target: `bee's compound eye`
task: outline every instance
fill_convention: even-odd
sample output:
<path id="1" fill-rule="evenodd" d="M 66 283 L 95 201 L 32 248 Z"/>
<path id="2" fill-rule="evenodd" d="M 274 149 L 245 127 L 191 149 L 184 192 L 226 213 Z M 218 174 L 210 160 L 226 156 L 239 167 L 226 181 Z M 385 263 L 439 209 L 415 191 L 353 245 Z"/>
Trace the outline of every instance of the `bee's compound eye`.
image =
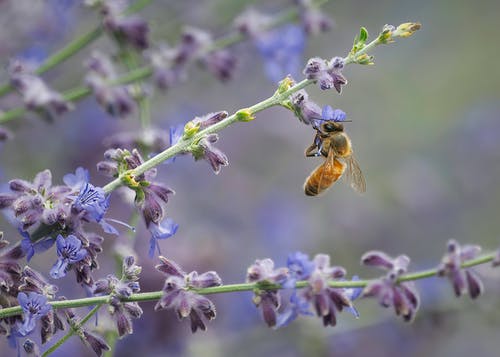
<path id="1" fill-rule="evenodd" d="M 323 124 L 323 129 L 326 131 L 333 131 L 335 130 L 335 126 L 334 124 L 330 122 L 327 122 Z"/>

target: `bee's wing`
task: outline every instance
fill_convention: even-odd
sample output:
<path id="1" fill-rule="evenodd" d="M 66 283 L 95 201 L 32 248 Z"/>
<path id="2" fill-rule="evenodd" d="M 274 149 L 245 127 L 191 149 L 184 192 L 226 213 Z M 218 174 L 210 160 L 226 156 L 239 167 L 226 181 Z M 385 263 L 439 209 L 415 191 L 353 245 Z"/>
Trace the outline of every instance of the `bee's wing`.
<path id="1" fill-rule="evenodd" d="M 366 184 L 364 176 L 360 168 L 358 163 L 352 154 L 346 159 L 347 167 L 345 177 L 347 181 L 354 190 L 359 193 L 364 193 L 366 190 Z"/>

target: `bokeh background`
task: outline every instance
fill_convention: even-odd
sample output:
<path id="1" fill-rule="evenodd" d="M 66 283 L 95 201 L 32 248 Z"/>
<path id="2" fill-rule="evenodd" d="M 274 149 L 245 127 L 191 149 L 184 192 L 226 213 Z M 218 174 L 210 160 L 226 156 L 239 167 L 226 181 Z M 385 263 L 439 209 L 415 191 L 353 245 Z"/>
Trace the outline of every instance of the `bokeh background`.
<path id="1" fill-rule="evenodd" d="M 302 191 L 303 180 L 321 160 L 304 157 L 304 150 L 312 141 L 314 133 L 281 107 L 262 112 L 254 122 L 231 126 L 221 133 L 218 145 L 228 156 L 231 164 L 215 176 L 206 162 L 195 163 L 188 155 L 160 168 L 160 175 L 177 193 L 169 203 L 168 215 L 181 225 L 176 237 L 162 243 L 162 253 L 180 263 L 187 270 L 216 270 L 226 284 L 244 281 L 246 269 L 256 258 L 270 257 L 283 266 L 289 253 L 300 250 L 312 255 L 321 252 L 331 254 L 333 263 L 347 267 L 348 273 L 373 278 L 378 273 L 360 266 L 359 257 L 368 250 L 379 249 L 393 255 L 404 253 L 411 257 L 413 270 L 437 266 L 449 238 L 483 245 L 486 250 L 499 248 L 500 233 L 500 73 L 497 35 L 500 3 L 492 0 L 460 1 L 369 1 L 331 1 L 322 8 L 336 21 L 332 31 L 310 39 L 303 58 L 345 56 L 361 25 L 375 36 L 384 24 L 419 20 L 424 28 L 411 38 L 374 50 L 375 66 L 350 66 L 343 72 L 350 82 L 341 95 L 312 88 L 307 90 L 316 102 L 343 109 L 352 121 L 346 125 L 368 185 L 366 194 L 359 196 L 342 181 L 320 198 L 307 198 Z M 485 281 L 486 293 L 479 300 L 455 299 L 447 280 L 431 279 L 417 283 L 423 303 L 414 323 L 407 325 L 371 300 L 357 302 L 360 319 L 342 313 L 337 327 L 324 329 L 319 319 L 302 317 L 287 328 L 275 331 L 267 329 L 251 301 L 251 293 L 234 293 L 214 297 L 219 317 L 209 324 L 208 332 L 191 335 L 187 321 L 179 324 L 171 311 L 153 313 L 153 303 L 145 303 L 143 318 L 134 322 L 135 334 L 117 342 L 116 356 L 248 356 L 265 355 L 288 356 L 479 356 L 498 356 L 500 325 L 500 273 L 486 267 L 476 269 Z M 56 182 L 80 165 L 89 168 L 95 184 L 107 183 L 95 170 L 95 164 L 102 159 L 104 138 L 114 133 L 139 129 L 138 120 L 119 121 L 104 114 L 91 97 L 79 103 L 76 110 L 49 124 L 31 115 L 8 124 L 16 138 L 2 145 L 0 156 L 0 178 L 3 183 L 15 177 L 30 179 L 39 171 L 50 167 Z M 265 77 L 261 59 L 251 42 L 233 47 L 241 62 L 233 80 L 223 84 L 195 66 L 189 70 L 189 80 L 165 94 L 153 95 L 153 122 L 159 129 L 187 121 L 198 115 L 219 110 L 234 111 L 260 101 L 273 92 L 276 86 Z M 0 0 L 0 65 L 5 66 L 11 57 L 25 56 L 39 61 L 97 23 L 96 15 L 76 1 Z M 233 18 L 250 5 L 273 12 L 290 6 L 291 1 L 177 1 L 157 0 L 141 13 L 151 22 L 153 40 L 175 43 L 183 24 L 209 29 L 216 35 L 226 34 Z M 81 82 L 85 72 L 82 64 L 94 47 L 111 54 L 114 44 L 104 37 L 89 48 L 43 76 L 55 89 L 66 90 Z M 143 268 L 142 291 L 159 290 L 163 277 L 153 269 L 155 262 L 147 258 L 148 236 L 140 222 L 135 248 Z M 128 239 L 108 237 L 97 276 L 101 278 L 115 269 L 111 252 L 117 241 Z M 132 210 L 115 194 L 109 216 L 127 221 Z M 72 338 L 60 352 L 80 356 L 92 355 L 77 338 Z M 32 261 L 34 266 L 47 274 L 56 253 L 50 250 Z M 62 291 L 68 298 L 85 295 L 69 276 L 62 284 Z M 16 231 L 2 217 L 1 226 L 8 240 L 17 240 Z M 3 110 L 15 104 L 18 99 L 11 95 L 0 103 Z M 0 356 L 14 354 L 0 341 Z"/>

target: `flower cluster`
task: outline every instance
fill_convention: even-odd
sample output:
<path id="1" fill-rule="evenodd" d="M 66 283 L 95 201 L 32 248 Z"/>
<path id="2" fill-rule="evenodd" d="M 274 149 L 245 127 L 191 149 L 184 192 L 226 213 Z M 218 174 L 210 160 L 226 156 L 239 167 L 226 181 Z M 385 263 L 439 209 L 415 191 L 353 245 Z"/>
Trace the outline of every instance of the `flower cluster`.
<path id="1" fill-rule="evenodd" d="M 120 0 L 103 0 L 101 6 L 101 11 L 103 15 L 103 27 L 114 36 L 118 41 L 122 41 L 139 50 L 143 50 L 149 47 L 149 39 L 148 41 L 149 27 L 147 22 L 137 15 L 126 15 L 126 3 Z"/>
<path id="2" fill-rule="evenodd" d="M 365 265 L 372 266 L 389 271 L 386 275 L 368 284 L 363 291 L 363 297 L 374 297 L 378 298 L 380 305 L 387 308 L 393 306 L 397 316 L 401 315 L 405 321 L 410 321 L 414 318 L 419 306 L 419 296 L 413 283 L 400 281 L 400 277 L 407 272 L 407 269 L 411 259 L 405 255 L 399 255 L 395 259 L 382 252 L 378 251 L 371 251 L 364 254 L 361 259 L 361 263 Z"/>
<path id="3" fill-rule="evenodd" d="M 481 251 L 481 247 L 477 245 L 465 245 L 461 246 L 456 240 L 448 240 L 447 253 L 443 256 L 442 261 L 438 268 L 438 275 L 442 277 L 447 277 L 450 281 L 457 297 L 461 296 L 467 289 L 471 298 L 477 298 L 484 290 L 483 285 L 478 275 L 471 269 L 466 269 L 462 268 L 462 264 L 476 257 Z"/>
<path id="4" fill-rule="evenodd" d="M 317 57 L 308 60 L 303 72 L 307 79 L 313 80 L 317 82 L 322 90 L 325 90 L 333 88 L 340 94 L 343 86 L 347 84 L 347 80 L 342 73 L 345 63 L 343 57 L 333 57 L 330 61 Z"/>
<path id="5" fill-rule="evenodd" d="M 275 269 L 272 259 L 257 260 L 247 271 L 247 282 L 256 283 L 254 302 L 256 306 L 261 308 L 264 320 L 269 327 L 279 328 L 287 325 L 300 315 L 312 315 L 310 308 L 312 306 L 318 317 L 322 318 L 324 326 L 336 326 L 336 313 L 348 308 L 356 317 L 358 314 L 352 305 L 352 301 L 358 297 L 361 291 L 357 289 L 335 288 L 330 286 L 330 282 L 342 280 L 346 273 L 344 268 L 336 266 L 330 267 L 330 256 L 323 254 L 317 254 L 312 261 L 305 253 L 297 252 L 289 255 L 287 262 L 287 268 L 281 268 Z M 292 293 L 286 306 L 280 309 L 281 303 L 281 296 L 279 288 L 291 289 Z M 305 287 L 299 292 L 296 285 L 298 281 L 307 281 Z"/>
<path id="6" fill-rule="evenodd" d="M 198 329 L 205 331 L 206 327 L 203 317 L 208 320 L 213 320 L 216 316 L 216 310 L 214 305 L 211 300 L 195 292 L 195 290 L 222 285 L 222 281 L 216 272 L 209 271 L 199 275 L 195 270 L 188 274 L 181 269 L 176 263 L 164 257 L 159 256 L 161 263 L 155 268 L 165 274 L 166 278 L 163 289 L 163 295 L 156 305 L 154 310 L 165 309 L 172 309 L 176 312 L 179 319 L 190 318 L 191 326 L 191 330 L 194 334 Z"/>
<path id="7" fill-rule="evenodd" d="M 65 175 L 63 179 L 65 185 L 52 186 L 52 174 L 48 169 L 37 174 L 32 182 L 19 179 L 9 181 L 10 192 L 0 194 L 0 209 L 6 209 L 13 217 L 12 221 L 17 226 L 22 237 L 20 245 L 22 256 L 26 256 L 28 261 L 36 254 L 49 249 L 56 243 L 58 260 L 51 270 L 51 277 L 56 278 L 64 277 L 69 269 L 76 271 L 77 281 L 88 286 L 92 286 L 92 278 L 89 272 L 98 267 L 97 256 L 102 250 L 101 245 L 104 237 L 85 230 L 85 224 L 89 222 L 95 222 L 101 225 L 106 233 L 119 234 L 104 218 L 109 205 L 109 196 L 104 194 L 102 189 L 94 186 L 90 183 L 87 170 L 79 167 L 74 174 Z"/>
<path id="8" fill-rule="evenodd" d="M 22 96 L 27 109 L 37 111 L 42 114 L 48 119 L 52 119 L 53 117 L 64 113 L 72 109 L 72 105 L 65 100 L 61 94 L 49 88 L 45 82 L 38 76 L 34 72 L 32 68 L 30 68 L 29 64 L 25 63 L 20 60 L 13 60 L 9 66 L 9 71 L 10 81 L 12 85 Z"/>
<path id="9" fill-rule="evenodd" d="M 95 51 L 87 62 L 88 72 L 86 78 L 87 85 L 91 88 L 95 95 L 97 101 L 103 108 L 106 112 L 115 117 L 121 118 L 129 116 L 135 109 L 135 103 L 127 86 L 116 86 L 111 83 L 118 77 L 111 61 L 106 55 Z"/>
<path id="10" fill-rule="evenodd" d="M 166 217 L 165 212 L 165 208 L 170 196 L 174 194 L 173 190 L 161 183 L 152 180 L 156 177 L 156 169 L 152 169 L 143 174 L 130 177 L 128 186 L 135 191 L 135 204 L 141 212 L 147 228 L 151 233 L 149 254 L 152 258 L 156 249 L 160 255 L 160 250 L 158 241 L 172 237 L 176 232 L 179 226 L 171 219 Z M 139 152 L 135 149 L 131 151 L 119 149 L 111 149 L 106 151 L 104 155 L 105 161 L 98 163 L 97 167 L 99 171 L 108 176 L 117 177 L 140 166 L 144 161 Z"/>
<path id="11" fill-rule="evenodd" d="M 210 33 L 200 29 L 192 27 L 186 27 L 183 31 L 179 42 L 175 47 L 171 47 L 165 44 L 160 45 L 154 50 L 149 51 L 147 55 L 154 70 L 154 80 L 158 88 L 165 90 L 186 79 L 186 69 L 189 64 L 196 61 L 222 81 L 231 79 L 237 64 L 237 58 L 227 49 L 215 49 L 214 41 Z"/>
<path id="12" fill-rule="evenodd" d="M 137 302 L 122 302 L 120 299 L 130 297 L 132 294 L 140 291 L 139 278 L 142 268 L 135 264 L 135 257 L 129 256 L 124 258 L 122 266 L 122 276 L 120 280 L 115 275 L 108 275 L 106 278 L 96 281 L 93 290 L 94 294 L 110 295 L 109 306 L 108 311 L 116 323 L 119 336 L 121 337 L 127 334 L 133 333 L 132 318 L 140 318 L 143 312 Z"/>

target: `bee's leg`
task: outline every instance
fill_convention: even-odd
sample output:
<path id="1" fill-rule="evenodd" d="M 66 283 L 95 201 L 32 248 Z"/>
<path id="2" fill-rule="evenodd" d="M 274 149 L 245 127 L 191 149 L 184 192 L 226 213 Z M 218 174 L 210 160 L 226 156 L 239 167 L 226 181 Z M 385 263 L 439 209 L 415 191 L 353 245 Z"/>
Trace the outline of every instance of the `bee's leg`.
<path id="1" fill-rule="evenodd" d="M 321 155 L 320 153 L 320 149 L 316 143 L 314 143 L 306 149 L 305 154 L 306 157 L 316 157 Z"/>

